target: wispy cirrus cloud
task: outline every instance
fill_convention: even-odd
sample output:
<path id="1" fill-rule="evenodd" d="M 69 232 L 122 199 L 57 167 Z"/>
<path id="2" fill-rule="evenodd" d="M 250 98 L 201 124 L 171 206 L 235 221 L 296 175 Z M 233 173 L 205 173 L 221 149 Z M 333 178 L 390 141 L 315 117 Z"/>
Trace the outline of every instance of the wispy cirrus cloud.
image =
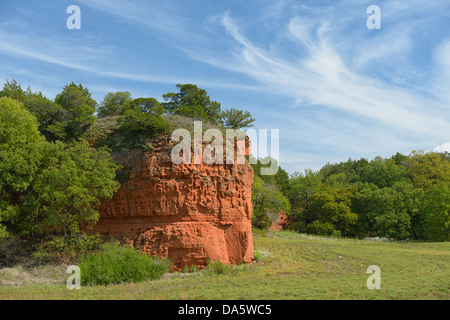
<path id="1" fill-rule="evenodd" d="M 204 88 L 226 108 L 231 106 L 249 110 L 257 120 L 257 128 L 280 128 L 280 162 L 291 171 L 309 166 L 317 169 L 327 162 L 379 155 L 388 156 L 398 151 L 406 153 L 414 149 L 430 150 L 449 141 L 450 108 L 450 39 L 447 35 L 450 22 L 450 3 L 438 0 L 378 1 L 382 16 L 382 30 L 368 30 L 366 9 L 373 1 L 347 0 L 338 1 L 286 0 L 273 2 L 269 0 L 223 1 L 196 0 L 152 2 L 135 0 L 78 0 L 82 10 L 82 30 L 69 33 L 65 27 L 65 7 L 57 8 L 48 3 L 43 9 L 37 2 L 28 1 L 27 12 L 11 3 L 7 8 L 16 12 L 0 24 L 0 56 L 6 63 L 0 66 L 0 78 L 15 75 L 34 80 L 32 88 L 49 86 L 47 79 L 51 78 L 55 87 L 75 79 L 95 89 L 98 98 L 112 90 L 132 90 L 138 94 L 159 96 L 179 83 L 194 83 Z M 50 18 L 61 14 L 61 21 Z"/>
<path id="2" fill-rule="evenodd" d="M 421 26 L 427 27 L 430 22 L 429 18 L 417 21 L 406 20 L 372 38 L 374 43 L 367 48 L 358 48 L 358 41 L 369 44 L 367 32 L 365 24 L 361 24 L 362 31 L 353 32 L 347 28 L 337 30 L 333 21 L 342 9 L 332 11 L 333 15 L 321 15 L 320 20 L 316 17 L 293 16 L 286 24 L 284 37 L 294 44 L 298 51 L 298 59 L 294 60 L 279 55 L 284 50 L 274 50 L 273 46 L 262 47 L 253 43 L 241 30 L 248 32 L 250 26 L 241 27 L 230 11 L 224 13 L 220 22 L 232 39 L 230 47 L 233 55 L 221 56 L 202 55 L 198 50 L 192 56 L 218 67 L 244 74 L 261 83 L 269 90 L 273 90 L 292 99 L 295 107 L 302 107 L 304 118 L 314 120 L 315 132 L 321 137 L 320 131 L 330 123 L 322 116 L 323 121 L 313 119 L 315 115 L 311 108 L 319 108 L 330 118 L 336 117 L 335 121 L 347 124 L 335 133 L 340 136 L 346 135 L 339 145 L 350 151 L 358 145 L 368 145 L 368 141 L 376 142 L 369 146 L 374 150 L 392 150 L 402 144 L 420 147 L 432 147 L 432 142 L 450 138 L 450 124 L 448 95 L 442 94 L 450 91 L 443 89 L 438 95 L 434 84 L 440 75 L 427 74 L 419 86 L 414 79 L 423 66 L 414 64 L 410 57 L 412 48 L 418 45 L 415 33 Z M 442 45 L 435 51 L 436 59 L 441 65 L 439 74 L 444 77 L 448 61 L 448 46 Z M 285 121 L 302 123 L 304 119 L 293 119 L 289 115 Z M 443 9 L 443 5 L 433 1 L 429 7 Z M 397 6 L 386 16 L 393 16 L 401 10 Z M 399 64 L 397 70 L 392 70 L 392 62 Z M 408 8 L 403 7 L 401 11 L 403 17 Z M 416 15 L 417 11 L 414 7 L 410 13 Z M 402 59 L 406 63 L 399 63 Z M 350 119 L 356 120 L 352 124 Z"/>

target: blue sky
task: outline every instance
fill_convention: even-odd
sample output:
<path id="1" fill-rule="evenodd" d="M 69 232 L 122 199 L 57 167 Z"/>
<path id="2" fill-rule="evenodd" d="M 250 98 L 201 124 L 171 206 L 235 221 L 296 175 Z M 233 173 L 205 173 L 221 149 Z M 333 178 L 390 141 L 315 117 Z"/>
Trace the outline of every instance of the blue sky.
<path id="1" fill-rule="evenodd" d="M 0 83 L 13 79 L 53 99 L 64 85 L 73 81 L 87 87 L 98 104 L 108 92 L 129 91 L 133 97 L 154 97 L 162 102 L 162 94 L 176 91 L 176 83 L 193 83 L 204 89 L 226 109 L 231 107 L 249 110 L 256 119 L 255 129 L 280 129 L 280 165 L 290 173 L 308 168 L 318 169 L 327 163 L 379 156 L 387 157 L 398 152 L 407 154 L 413 150 L 450 150 L 450 1 L 438 0 L 365 1 L 361 0 L 286 0 L 276 1 L 254 0 L 169 0 L 161 1 L 125 0 L 78 0 L 2 1 L 0 5 Z M 66 25 L 68 5 L 78 5 L 81 10 L 81 30 L 69 30 Z M 370 15 L 366 11 L 371 4 L 381 8 L 381 29 L 369 30 L 365 24 Z"/>

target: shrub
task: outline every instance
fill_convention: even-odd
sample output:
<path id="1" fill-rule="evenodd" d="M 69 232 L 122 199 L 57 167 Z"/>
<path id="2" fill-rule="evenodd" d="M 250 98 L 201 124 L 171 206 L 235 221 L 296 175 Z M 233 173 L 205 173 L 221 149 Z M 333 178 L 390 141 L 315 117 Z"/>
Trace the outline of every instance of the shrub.
<path id="1" fill-rule="evenodd" d="M 307 226 L 307 229 L 308 233 L 317 235 L 330 236 L 335 232 L 334 226 L 330 222 L 326 222 L 324 223 L 318 220 L 315 220 Z"/>
<path id="2" fill-rule="evenodd" d="M 255 248 L 254 251 L 254 259 L 256 262 L 260 262 L 265 261 L 269 258 L 270 254 L 267 250 Z"/>
<path id="3" fill-rule="evenodd" d="M 290 225 L 289 225 L 287 229 L 293 231 L 300 233 L 306 233 L 306 223 L 303 221 L 299 221 L 295 222 Z"/>
<path id="4" fill-rule="evenodd" d="M 81 272 L 81 285 L 102 285 L 117 284 L 125 282 L 141 282 L 147 280 L 157 279 L 161 277 L 169 271 L 170 264 L 168 260 L 164 259 L 155 259 L 145 254 L 130 247 L 107 244 L 103 246 L 102 250 L 94 254 L 87 255 L 80 259 L 79 264 Z"/>
<path id="5" fill-rule="evenodd" d="M 45 238 L 36 246 L 36 250 L 31 254 L 32 258 L 42 262 L 56 261 L 60 260 L 71 261 L 76 260 L 76 258 L 93 251 L 98 250 L 103 242 L 98 234 L 92 235 L 88 235 L 84 233 L 80 233 L 66 240 L 64 236 L 54 235 Z"/>
<path id="6" fill-rule="evenodd" d="M 226 273 L 231 266 L 225 264 L 218 260 L 213 260 L 215 261 L 210 261 L 206 268 L 207 270 L 208 271 L 209 271 L 216 274 L 222 274 Z"/>

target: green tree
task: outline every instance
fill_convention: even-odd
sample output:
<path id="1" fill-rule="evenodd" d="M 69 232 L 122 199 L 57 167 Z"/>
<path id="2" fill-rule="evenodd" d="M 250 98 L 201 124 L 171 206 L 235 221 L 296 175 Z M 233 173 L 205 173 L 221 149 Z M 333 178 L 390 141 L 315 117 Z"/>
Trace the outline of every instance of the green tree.
<path id="1" fill-rule="evenodd" d="M 422 190 L 414 187 L 410 182 L 397 182 L 391 187 L 379 188 L 375 186 L 366 185 L 366 188 L 362 190 L 358 193 L 356 201 L 360 216 L 366 224 L 359 230 L 368 230 L 371 235 L 376 235 L 399 240 L 413 237 L 417 239 L 420 237 L 420 227 L 418 224 L 418 217 L 420 205 L 420 200 L 422 197 Z"/>
<path id="2" fill-rule="evenodd" d="M 225 126 L 234 129 L 238 129 L 252 127 L 255 120 L 248 111 L 239 110 L 234 108 L 231 108 L 222 112 L 222 122 L 223 120 Z"/>
<path id="3" fill-rule="evenodd" d="M 58 104 L 67 112 L 67 120 L 65 124 L 66 141 L 72 141 L 81 137 L 94 122 L 95 118 L 94 114 L 97 104 L 95 100 L 91 98 L 91 95 L 88 89 L 82 86 L 81 84 L 77 85 L 72 82 L 71 84 L 67 84 L 63 89 L 63 91 L 56 96 L 55 101 Z"/>
<path id="4" fill-rule="evenodd" d="M 67 111 L 62 108 L 61 106 L 45 97 L 41 92 L 37 93 L 28 93 L 25 97 L 23 101 L 25 108 L 35 116 L 39 124 L 39 130 L 44 137 L 49 141 L 64 140 L 65 138 L 65 125 L 67 117 Z"/>
<path id="5" fill-rule="evenodd" d="M 321 235 L 330 235 L 336 232 L 344 236 L 354 236 L 356 232 L 355 228 L 358 219 L 358 215 L 352 211 L 352 201 L 356 195 L 357 187 L 350 187 L 348 188 L 333 188 L 328 190 L 315 193 L 310 198 L 308 206 L 303 213 L 305 221 L 310 232 L 320 232 Z M 332 233 L 324 234 L 323 230 L 326 230 Z M 316 221 L 320 223 L 315 222 L 312 227 L 308 225 Z M 334 227 L 331 230 L 330 226 Z M 327 227 L 326 228 L 322 230 L 323 227 Z"/>
<path id="6" fill-rule="evenodd" d="M 7 97 L 2 97 L 0 100 L 0 235 L 7 235 L 5 224 L 1 222 L 6 220 L 11 223 L 16 219 L 20 205 L 19 199 L 21 194 L 30 187 L 36 177 L 39 167 L 41 159 L 41 154 L 40 149 L 45 140 L 39 133 L 37 120 L 24 108 L 22 103 Z"/>
<path id="7" fill-rule="evenodd" d="M 332 174 L 328 176 L 325 180 L 324 185 L 325 183 L 326 188 L 343 188 L 351 186 L 348 175 L 344 173 L 335 173 L 337 174 Z"/>
<path id="8" fill-rule="evenodd" d="M 81 234 L 99 218 L 96 208 L 102 198 L 110 198 L 120 185 L 115 179 L 117 167 L 110 155 L 109 150 L 91 148 L 87 141 L 79 141 L 67 146 L 61 140 L 54 143 L 47 142 L 39 132 L 37 120 L 20 102 L 4 96 L 0 101 L 0 233 L 3 237 L 12 231 L 35 239 L 50 236 L 58 236 L 63 237 L 65 245 L 70 245 L 78 234 Z"/>
<path id="9" fill-rule="evenodd" d="M 97 209 L 101 199 L 112 197 L 119 187 L 119 183 L 115 179 L 118 167 L 112 159 L 108 150 L 103 148 L 97 149 L 90 147 L 87 141 L 82 140 L 66 146 L 62 143 L 48 144 L 45 152 L 46 158 L 41 171 L 34 182 L 28 196 L 24 200 L 25 211 L 22 221 L 22 228 L 27 231 L 41 236 L 59 236 L 63 237 L 65 245 L 70 245 L 77 235 L 82 233 L 95 224 L 99 217 Z"/>
<path id="10" fill-rule="evenodd" d="M 300 211 L 306 207 L 308 203 L 311 196 L 317 192 L 321 191 L 324 187 L 322 174 L 316 171 L 309 169 L 305 169 L 304 173 L 299 172 L 295 172 L 291 177 L 290 182 L 290 188 L 289 199 L 292 206 L 296 213 L 300 213 Z"/>
<path id="11" fill-rule="evenodd" d="M 210 97 L 204 89 L 199 89 L 196 85 L 190 84 L 177 84 L 177 88 L 179 88 L 179 93 L 168 93 L 163 95 L 163 97 L 166 102 L 162 103 L 169 114 L 176 114 L 207 121 L 213 124 L 220 124 L 222 115 L 220 102 L 215 101 L 211 101 Z"/>
<path id="12" fill-rule="evenodd" d="M 278 161 L 270 156 L 268 157 L 257 159 L 250 155 L 248 159 L 254 171 L 254 174 L 257 175 L 266 183 L 276 184 L 282 193 L 286 196 L 289 194 L 290 186 L 290 179 L 289 175 L 285 170 L 280 167 L 278 167 L 276 174 L 272 175 L 262 175 L 261 172 L 262 172 L 261 168 L 268 168 L 271 166 L 278 166 Z"/>
<path id="13" fill-rule="evenodd" d="M 441 182 L 431 187 L 427 192 L 426 192 L 420 212 L 422 218 L 424 222 L 424 237 L 429 240 L 436 241 L 450 241 L 450 183 L 446 182 Z"/>
<path id="14" fill-rule="evenodd" d="M 288 199 L 283 195 L 275 184 L 271 183 L 265 183 L 259 176 L 255 176 L 252 188 L 252 195 L 253 211 L 252 222 L 253 226 L 263 229 L 267 228 L 278 218 L 278 214 L 282 212 L 288 214 L 290 213 L 290 205 Z"/>
<path id="15" fill-rule="evenodd" d="M 4 85 L 2 91 L 0 91 L 0 97 L 9 97 L 16 100 L 21 101 L 23 101 L 24 97 L 25 97 L 26 93 L 22 88 L 20 83 L 13 79 L 11 82 L 7 80 Z"/>
<path id="16" fill-rule="evenodd" d="M 433 152 L 425 153 L 421 151 L 414 151 L 406 158 L 406 169 L 409 177 L 415 186 L 427 190 L 434 185 L 443 181 L 450 182 L 450 157 L 448 153 L 444 154 Z"/>
<path id="17" fill-rule="evenodd" d="M 124 92 L 120 92 L 108 93 L 104 98 L 99 107 L 97 111 L 97 117 L 101 118 L 109 116 L 119 115 L 122 113 L 122 109 L 125 105 L 133 100 L 131 96 L 130 92 L 126 91 Z"/>
<path id="18" fill-rule="evenodd" d="M 405 181 L 409 181 L 406 171 L 396 165 L 393 160 L 385 160 L 379 157 L 378 157 L 371 161 L 370 165 L 365 166 L 360 170 L 359 175 L 362 182 L 372 183 L 376 185 L 380 188 L 389 187 L 393 186 L 396 182 Z"/>
<path id="19" fill-rule="evenodd" d="M 326 165 L 319 170 L 320 174 L 326 179 L 330 176 L 336 174 L 346 174 L 348 182 L 355 182 L 360 180 L 359 175 L 362 169 L 370 164 L 368 160 L 362 158 L 359 160 L 355 160 L 349 159 L 345 162 L 342 162 L 334 164 L 327 163 Z"/>
<path id="20" fill-rule="evenodd" d="M 134 148 L 143 146 L 148 140 L 156 135 L 165 131 L 170 127 L 169 123 L 161 117 L 165 110 L 163 106 L 154 98 L 138 98 L 126 104 L 126 105 L 123 109 L 123 115 L 120 120 L 121 126 L 119 130 L 122 134 L 124 136 L 122 144 L 127 147 Z"/>
<path id="21" fill-rule="evenodd" d="M 27 110 L 33 115 L 35 116 L 39 124 L 39 130 L 49 141 L 53 141 L 64 138 L 64 129 L 66 118 L 66 113 L 64 109 L 54 102 L 48 99 L 40 92 L 32 92 L 29 87 L 25 92 L 20 85 L 14 80 L 11 82 L 7 81 L 4 86 L 2 91 L 0 92 L 0 96 L 6 96 L 22 102 Z"/>

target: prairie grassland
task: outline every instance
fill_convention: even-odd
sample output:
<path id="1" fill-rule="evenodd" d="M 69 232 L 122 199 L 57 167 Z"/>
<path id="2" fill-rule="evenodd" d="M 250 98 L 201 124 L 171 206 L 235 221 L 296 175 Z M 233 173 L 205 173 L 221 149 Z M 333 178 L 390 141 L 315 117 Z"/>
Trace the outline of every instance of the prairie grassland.
<path id="1" fill-rule="evenodd" d="M 29 281 L 13 286 L 14 280 L 2 281 L 6 274 L 11 278 L 14 273 L 8 270 L 0 272 L 0 299 L 215 299 L 252 299 L 256 300 L 279 299 L 416 299 L 441 299 L 448 300 L 450 296 L 450 243 L 389 242 L 311 237 L 290 232 L 277 232 L 266 234 L 259 232 L 253 238 L 259 262 L 251 264 L 224 267 L 219 269 L 212 268 L 192 273 L 174 273 L 165 275 L 162 279 L 146 282 L 104 286 L 87 286 L 77 290 L 69 290 L 64 283 L 68 275 L 61 272 L 61 268 L 51 269 L 60 274 L 50 276 L 52 281 Z M 378 265 L 381 271 L 381 289 L 368 290 L 366 283 L 369 275 L 366 271 L 369 265 Z M 27 272 L 28 278 L 33 272 Z M 57 276 L 61 280 L 55 283 Z"/>

